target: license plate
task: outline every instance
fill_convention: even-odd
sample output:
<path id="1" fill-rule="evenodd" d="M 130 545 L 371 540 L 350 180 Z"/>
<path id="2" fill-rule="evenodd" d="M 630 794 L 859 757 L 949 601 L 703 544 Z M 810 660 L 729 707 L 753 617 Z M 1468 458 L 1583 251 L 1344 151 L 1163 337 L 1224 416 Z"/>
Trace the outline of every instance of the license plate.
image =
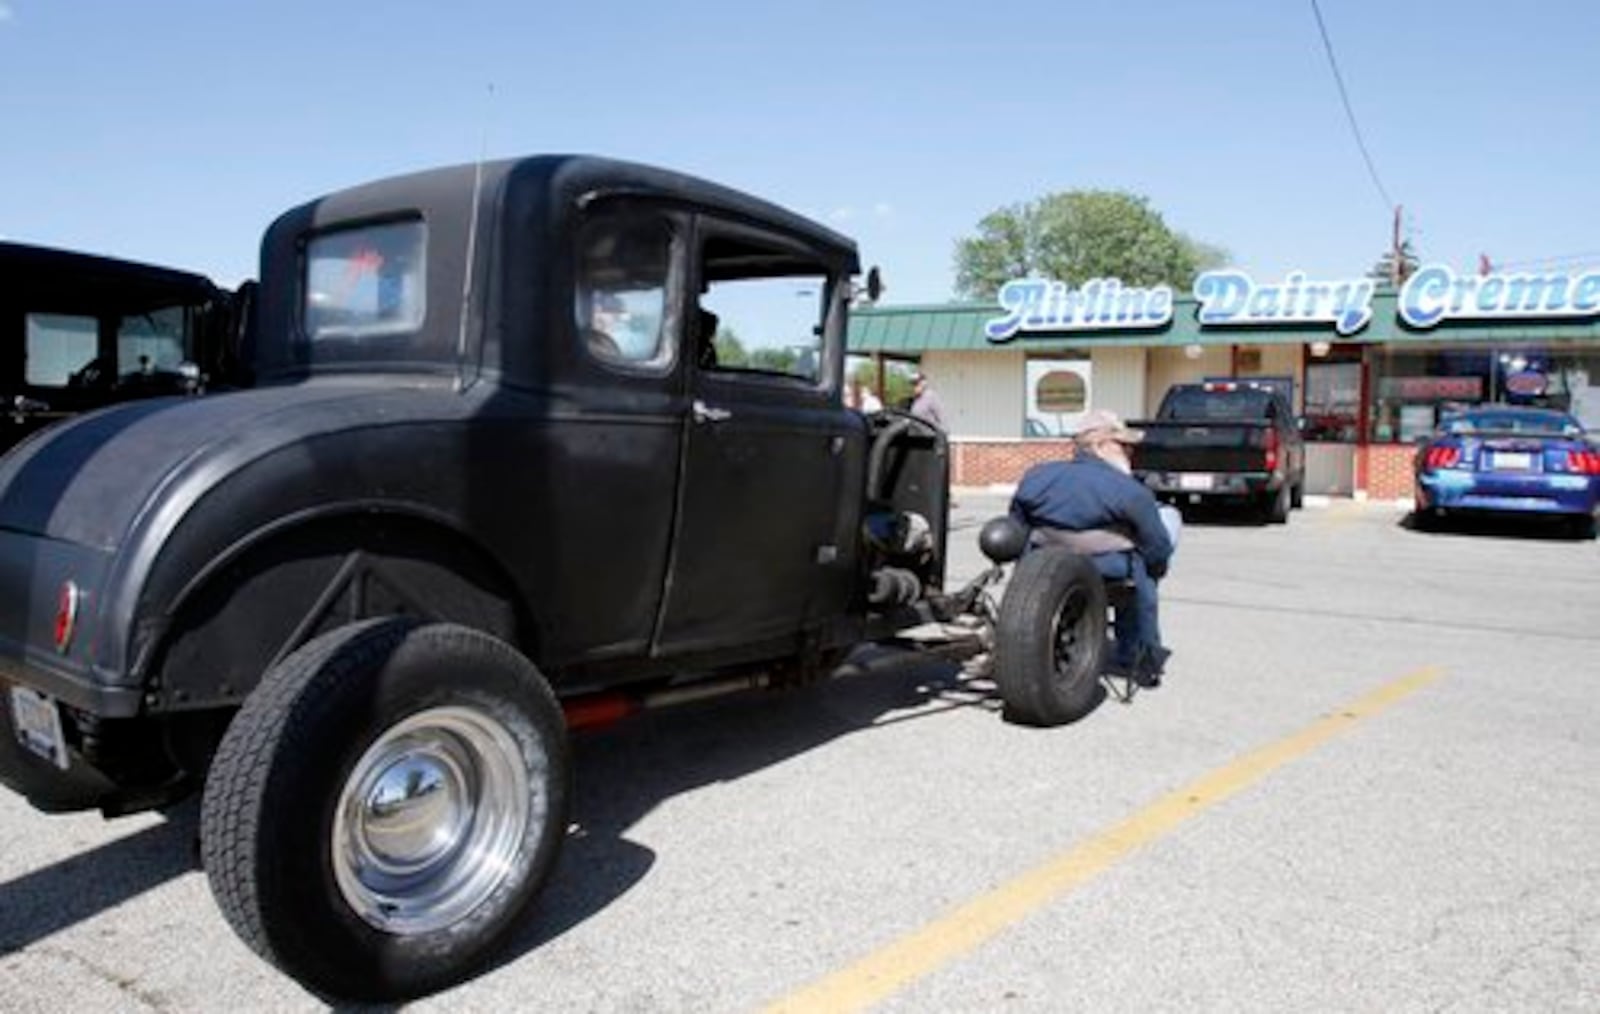
<path id="1" fill-rule="evenodd" d="M 1205 491 L 1213 489 L 1214 479 L 1211 474 L 1199 473 L 1179 474 L 1178 483 L 1180 489 Z"/>
<path id="2" fill-rule="evenodd" d="M 26 687 L 12 686 L 11 691 L 11 712 L 16 735 L 23 746 L 64 770 L 69 766 L 57 703 L 53 698 Z"/>
<path id="3" fill-rule="evenodd" d="M 1493 467 L 1498 470 L 1531 470 L 1533 465 L 1532 454 L 1524 452 L 1496 452 L 1493 456 Z"/>

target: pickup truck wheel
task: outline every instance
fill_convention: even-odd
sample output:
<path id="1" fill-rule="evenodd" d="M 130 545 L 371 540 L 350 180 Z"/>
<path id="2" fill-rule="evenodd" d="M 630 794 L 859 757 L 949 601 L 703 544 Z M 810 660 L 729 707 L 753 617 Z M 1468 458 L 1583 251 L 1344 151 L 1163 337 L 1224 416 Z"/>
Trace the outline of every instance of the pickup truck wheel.
<path id="1" fill-rule="evenodd" d="M 1263 512 L 1265 520 L 1272 524 L 1283 524 L 1288 521 L 1291 509 L 1292 495 L 1290 485 L 1286 482 L 1274 492 L 1265 494 L 1263 502 Z"/>
<path id="2" fill-rule="evenodd" d="M 229 923 L 254 950 L 317 994 L 342 1000 L 389 1001 L 414 997 L 457 981 L 481 966 L 543 885 L 565 832 L 569 774 L 564 719 L 551 690 L 531 662 L 503 642 L 465 627 L 383 618 L 346 627 L 311 641 L 268 672 L 229 727 L 208 775 L 202 807 L 202 857 L 212 889 Z"/>
<path id="3" fill-rule="evenodd" d="M 1097 704 L 1100 672 L 1105 643 L 1107 602 L 1103 581 L 1090 560 L 1061 547 L 1044 547 L 1025 554 L 1014 570 L 1001 603 L 995 631 L 995 678 L 1005 706 L 1005 717 L 1022 725 L 1051 726 L 1069 723 L 1086 715 Z"/>

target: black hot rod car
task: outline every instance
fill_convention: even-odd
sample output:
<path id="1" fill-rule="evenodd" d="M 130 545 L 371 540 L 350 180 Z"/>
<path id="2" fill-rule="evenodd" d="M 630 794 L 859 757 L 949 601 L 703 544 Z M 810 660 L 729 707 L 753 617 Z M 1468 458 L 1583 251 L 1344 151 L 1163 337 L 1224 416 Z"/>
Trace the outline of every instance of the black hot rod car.
<path id="1" fill-rule="evenodd" d="M 477 967 L 539 890 L 568 827 L 568 724 L 596 702 L 644 700 L 694 687 L 802 680 L 828 673 L 852 646 L 932 621 L 991 654 L 1009 715 L 1034 725 L 1069 722 L 1093 707 L 1105 619 L 1104 590 L 1084 560 L 1051 548 L 1024 556 L 999 607 L 990 599 L 1004 563 L 1022 552 L 1022 533 L 997 520 L 980 539 L 997 564 L 965 589 L 945 590 L 947 451 L 943 434 L 908 415 L 854 412 L 841 404 L 845 324 L 860 267 L 850 240 L 756 198 L 663 170 L 589 157 L 547 156 L 427 172 L 338 192 L 285 213 L 264 236 L 250 390 L 116 406 L 44 432 L 0 461 L 0 779 L 45 811 L 98 807 L 109 815 L 167 805 L 201 788 L 201 860 L 227 920 L 256 951 L 323 996 L 401 998 L 443 986 Z"/>

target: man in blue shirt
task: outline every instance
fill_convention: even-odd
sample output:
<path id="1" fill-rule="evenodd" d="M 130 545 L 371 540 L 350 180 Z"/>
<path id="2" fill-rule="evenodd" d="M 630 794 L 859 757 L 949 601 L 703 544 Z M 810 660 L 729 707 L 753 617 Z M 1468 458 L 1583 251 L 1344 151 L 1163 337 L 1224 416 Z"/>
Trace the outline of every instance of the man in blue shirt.
<path id="1" fill-rule="evenodd" d="M 1174 550 L 1175 520 L 1165 520 L 1152 492 L 1132 477 L 1129 447 L 1143 439 L 1143 433 L 1128 428 L 1116 414 L 1103 409 L 1087 412 L 1074 437 L 1076 454 L 1072 460 L 1047 462 L 1031 467 L 1024 475 L 1011 503 L 1010 514 L 1033 531 L 1032 544 L 1049 543 L 1060 533 L 1073 533 L 1059 540 L 1089 554 L 1098 570 L 1107 580 L 1133 582 L 1134 608 L 1115 610 L 1116 649 L 1109 668 L 1145 686 L 1156 686 L 1169 653 L 1160 642 L 1156 581 L 1166 574 Z"/>

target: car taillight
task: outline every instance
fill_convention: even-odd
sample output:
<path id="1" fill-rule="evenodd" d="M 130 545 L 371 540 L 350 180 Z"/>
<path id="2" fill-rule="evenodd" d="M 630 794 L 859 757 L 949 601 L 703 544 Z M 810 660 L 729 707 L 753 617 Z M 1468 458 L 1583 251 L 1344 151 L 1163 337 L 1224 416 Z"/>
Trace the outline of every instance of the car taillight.
<path id="1" fill-rule="evenodd" d="M 1567 460 L 1567 470 L 1587 475 L 1600 475 L 1600 452 L 1588 450 L 1568 451 Z"/>
<path id="2" fill-rule="evenodd" d="M 1266 431 L 1265 444 L 1265 466 L 1267 471 L 1276 471 L 1278 466 L 1280 439 L 1276 430 L 1270 428 Z"/>
<path id="3" fill-rule="evenodd" d="M 1427 449 L 1424 456 L 1424 468 L 1429 470 L 1455 467 L 1461 460 L 1461 451 L 1458 447 L 1450 446 L 1432 446 Z"/>
<path id="4" fill-rule="evenodd" d="M 53 632 L 54 645 L 58 652 L 66 653 L 70 646 L 75 629 L 78 612 L 81 601 L 81 591 L 73 581 L 68 580 L 62 584 L 59 592 Z"/>

